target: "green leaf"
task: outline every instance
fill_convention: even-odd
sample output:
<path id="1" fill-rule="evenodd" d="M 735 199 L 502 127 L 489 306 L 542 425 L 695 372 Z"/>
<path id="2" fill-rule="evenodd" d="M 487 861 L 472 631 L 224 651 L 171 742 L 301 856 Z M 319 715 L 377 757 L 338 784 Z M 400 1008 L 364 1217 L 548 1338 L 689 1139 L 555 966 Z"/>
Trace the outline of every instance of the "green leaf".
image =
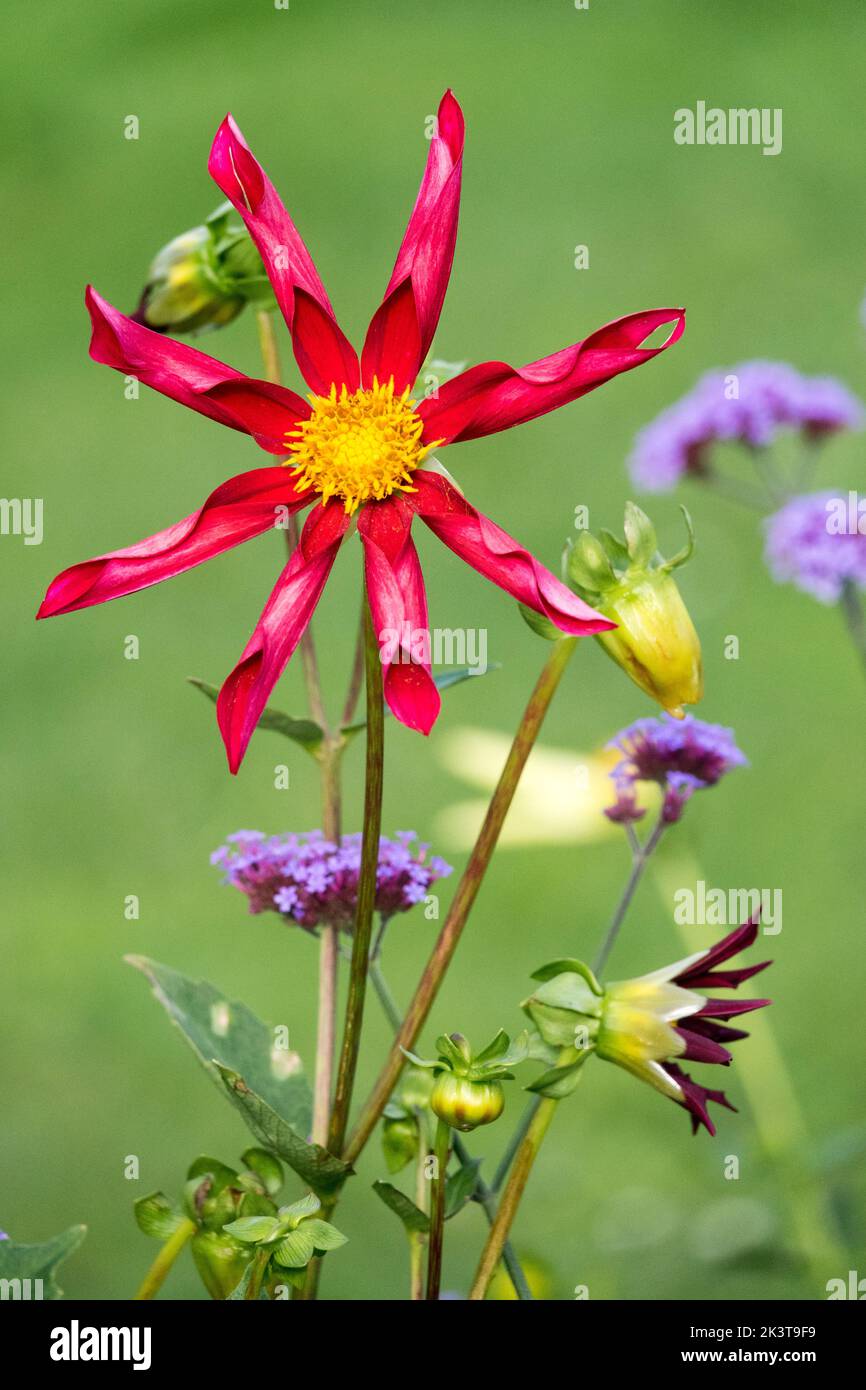
<path id="1" fill-rule="evenodd" d="M 288 1222 L 290 1227 L 294 1227 L 304 1218 L 314 1216 L 321 1208 L 321 1202 L 314 1193 L 310 1193 L 295 1202 L 280 1208 L 279 1215 L 283 1220 Z"/>
<path id="2" fill-rule="evenodd" d="M 147 977 L 157 998 L 195 1053 L 199 1061 L 222 1091 L 222 1084 L 218 1066 L 223 1065 L 243 1075 L 249 1085 L 287 1125 L 301 1134 L 308 1134 L 312 1121 L 312 1096 L 297 1054 L 275 1047 L 273 1031 L 242 1003 L 229 1001 L 226 995 L 204 980 L 194 980 L 142 956 L 130 955 L 125 959 Z"/>
<path id="3" fill-rule="evenodd" d="M 543 982 L 548 981 L 561 974 L 577 974 L 585 980 L 594 994 L 600 998 L 605 991 L 588 965 L 576 958 L 560 958 L 547 963 L 534 972 L 530 978 Z"/>
<path id="4" fill-rule="evenodd" d="M 525 1089 L 531 1092 L 540 1094 L 548 1098 L 559 1100 L 565 1098 L 573 1092 L 579 1081 L 583 1064 L 591 1052 L 587 1051 L 574 1062 L 546 1071 Z"/>
<path id="5" fill-rule="evenodd" d="M 471 1159 L 465 1165 L 461 1163 L 457 1170 L 446 1179 L 445 1205 L 445 1220 L 449 1219 L 458 1213 L 467 1204 L 474 1194 L 481 1163 L 481 1159 Z"/>
<path id="6" fill-rule="evenodd" d="M 0 1240 L 0 1279 L 7 1281 L 22 1281 L 23 1287 L 18 1288 L 20 1296 L 48 1300 L 56 1300 L 64 1296 L 56 1281 L 55 1274 L 57 1266 L 76 1250 L 83 1241 L 87 1228 L 83 1225 L 77 1225 L 41 1244 L 20 1244 L 10 1239 Z"/>
<path id="7" fill-rule="evenodd" d="M 170 1237 L 186 1219 L 183 1214 L 177 1207 L 172 1205 L 162 1192 L 154 1192 L 136 1200 L 133 1207 L 134 1217 L 139 1228 L 144 1234 L 164 1241 Z"/>
<path id="8" fill-rule="evenodd" d="M 240 1281 L 233 1291 L 228 1296 L 227 1301 L 236 1301 L 245 1300 L 252 1277 L 256 1260 L 251 1259 L 245 1269 Z"/>
<path id="9" fill-rule="evenodd" d="M 228 1094 L 244 1118 L 248 1127 L 258 1141 L 281 1158 L 324 1200 L 336 1193 L 354 1169 L 318 1145 L 307 1143 L 285 1119 L 233 1069 L 216 1063 L 216 1067 Z"/>
<path id="10" fill-rule="evenodd" d="M 329 1222 L 315 1218 L 311 1218 L 303 1222 L 300 1230 L 311 1237 L 317 1251 L 325 1252 L 339 1248 L 347 1243 L 348 1238 Z"/>
<path id="11" fill-rule="evenodd" d="M 558 641 L 564 634 L 547 617 L 539 613 L 522 603 L 517 603 L 520 613 L 526 623 L 535 634 L 548 641 Z"/>
<path id="12" fill-rule="evenodd" d="M 387 1207 L 399 1217 L 408 1232 L 427 1233 L 431 1227 L 429 1217 L 405 1194 L 393 1185 L 384 1181 L 378 1180 L 372 1184 L 373 1189 Z"/>
<path id="13" fill-rule="evenodd" d="M 690 514 L 684 505 L 680 503 L 680 508 L 683 514 L 687 532 L 687 541 L 685 546 L 673 556 L 662 564 L 659 568 L 667 572 L 671 571 L 685 564 L 692 558 L 695 547 L 695 537 L 694 526 Z"/>
<path id="14" fill-rule="evenodd" d="M 244 1243 L 255 1244 L 265 1243 L 273 1238 L 279 1233 L 280 1223 L 276 1217 L 261 1215 L 251 1215 L 242 1217 L 225 1225 L 223 1229 L 225 1233 Z"/>
<path id="15" fill-rule="evenodd" d="M 307 1266 L 314 1253 L 315 1248 L 312 1235 L 303 1227 L 286 1234 L 274 1250 L 274 1261 L 282 1267 L 296 1268 Z"/>
<path id="16" fill-rule="evenodd" d="M 268 706 L 263 711 L 257 723 L 257 728 L 277 732 L 297 743 L 314 757 L 319 753 L 325 736 L 324 731 L 316 722 L 307 718 L 292 716 Z M 217 687 L 198 678 L 188 678 L 188 682 L 216 703 L 219 692 Z"/>
<path id="17" fill-rule="evenodd" d="M 268 1151 L 258 1148 L 249 1148 L 240 1157 L 245 1166 L 259 1177 L 269 1196 L 274 1196 L 282 1187 L 284 1179 L 283 1169 L 278 1160 Z"/>

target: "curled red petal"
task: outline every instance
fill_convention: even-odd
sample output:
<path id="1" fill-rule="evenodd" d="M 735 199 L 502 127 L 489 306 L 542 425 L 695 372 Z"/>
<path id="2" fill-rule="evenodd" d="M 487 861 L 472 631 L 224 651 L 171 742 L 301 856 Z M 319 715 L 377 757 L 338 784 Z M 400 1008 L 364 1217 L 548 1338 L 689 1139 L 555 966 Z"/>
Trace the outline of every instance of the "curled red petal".
<path id="1" fill-rule="evenodd" d="M 280 401 L 286 415 L 294 420 L 306 418 L 310 412 L 308 403 L 291 391 L 261 383 L 192 347 L 150 329 L 123 314 L 88 285 L 85 298 L 92 324 L 90 355 L 93 360 L 133 377 L 162 394 L 224 425 L 246 432 L 251 432 L 243 421 L 224 407 L 218 396 L 218 390 L 229 388 L 251 392 L 264 388 L 271 399 Z"/>
<path id="2" fill-rule="evenodd" d="M 459 210 L 464 140 L 464 121 L 460 106 L 450 89 L 442 98 L 429 148 L 424 175 L 384 298 L 369 327 L 362 354 L 362 374 L 365 385 L 371 385 L 374 375 L 383 382 L 393 375 L 398 391 L 412 384 L 431 345 L 447 289 L 455 248 Z"/>
<path id="3" fill-rule="evenodd" d="M 241 216 L 260 253 L 280 307 L 290 331 L 297 363 L 311 390 L 327 395 L 332 384 L 354 390 L 359 386 L 360 370 L 356 353 L 338 325 L 329 300 L 309 252 L 274 187 L 252 153 L 232 116 L 228 114 L 217 131 L 209 158 L 208 171 Z"/>
<path id="4" fill-rule="evenodd" d="M 716 1131 L 708 1110 L 708 1103 L 712 1101 L 736 1113 L 736 1107 L 730 1102 L 722 1091 L 705 1088 L 674 1063 L 663 1064 L 664 1068 L 680 1087 L 683 1094 L 683 1101 L 676 1101 L 690 1114 L 693 1135 L 702 1125 L 713 1137 Z"/>
<path id="5" fill-rule="evenodd" d="M 413 514 L 405 500 L 396 496 L 365 506 L 359 516 L 358 527 L 364 549 L 366 585 L 374 629 L 378 639 L 383 670 L 383 690 L 388 706 L 399 722 L 427 735 L 438 717 L 441 699 L 432 677 L 430 651 L 431 642 L 425 588 L 419 560 L 410 533 Z"/>
<path id="6" fill-rule="evenodd" d="M 676 978 L 676 982 L 685 988 L 720 987 L 736 987 L 739 983 L 766 968 L 771 962 L 767 961 L 741 970 L 712 973 L 716 967 L 754 944 L 759 930 L 759 920 L 756 916 L 733 930 L 707 951 L 695 962 Z M 727 980 L 734 982 L 726 986 Z"/>
<path id="7" fill-rule="evenodd" d="M 237 665 L 223 684 L 217 703 L 218 724 L 226 749 L 231 772 L 236 773 L 270 694 L 307 627 L 323 590 L 350 520 L 341 504 L 337 501 L 313 509 L 305 524 L 299 544 L 279 578 Z"/>
<path id="8" fill-rule="evenodd" d="M 679 340 L 685 328 L 685 310 L 671 307 L 627 315 L 598 329 L 585 340 L 517 370 L 502 362 L 489 362 L 474 367 L 441 386 L 437 394 L 422 401 L 417 411 L 425 421 L 424 436 L 426 442 L 437 440 L 454 443 L 495 433 L 519 425 L 569 403 L 622 373 L 647 362 Z M 671 322 L 674 326 L 664 345 L 648 348 L 640 346 L 654 331 Z"/>
<path id="9" fill-rule="evenodd" d="M 409 505 L 447 546 L 475 569 L 520 602 L 546 617 L 563 632 L 576 635 L 587 635 L 611 629 L 616 625 L 591 608 L 574 594 L 514 539 L 470 504 L 443 476 L 419 469 L 413 474 L 412 483 L 416 491 L 406 495 Z"/>
<path id="10" fill-rule="evenodd" d="M 307 505 L 314 496 L 312 490 L 296 494 L 291 479 L 284 468 L 270 467 L 254 470 L 231 479 L 219 486 L 195 513 L 137 544 L 70 567 L 52 581 L 36 617 L 43 618 L 98 604 L 140 590 L 185 571 L 280 523 L 283 515 Z"/>

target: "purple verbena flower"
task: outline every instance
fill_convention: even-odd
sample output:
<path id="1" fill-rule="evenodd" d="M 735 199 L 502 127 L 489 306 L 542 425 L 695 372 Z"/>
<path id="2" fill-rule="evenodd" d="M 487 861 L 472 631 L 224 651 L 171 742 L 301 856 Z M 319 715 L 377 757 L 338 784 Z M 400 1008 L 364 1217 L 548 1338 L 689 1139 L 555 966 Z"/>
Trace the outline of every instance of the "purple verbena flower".
<path id="1" fill-rule="evenodd" d="M 686 803 L 694 791 L 713 785 L 735 766 L 747 765 L 747 760 L 734 741 L 733 731 L 722 726 L 709 724 L 690 715 L 678 720 L 666 715 L 642 718 L 619 732 L 609 745 L 618 749 L 623 756 L 610 773 L 618 799 L 605 813 L 612 820 L 636 819 L 626 813 L 634 800 L 634 786 L 641 781 L 655 782 L 665 791 L 661 817 L 668 825 L 679 819 Z"/>
<path id="2" fill-rule="evenodd" d="M 707 467 L 709 449 L 718 442 L 732 441 L 757 449 L 770 445 L 782 429 L 798 430 L 812 440 L 842 429 L 861 429 L 866 418 L 862 404 L 842 383 L 831 377 L 806 377 L 786 363 L 753 361 L 726 370 L 715 370 L 702 376 L 693 389 L 639 432 L 628 466 L 635 484 L 648 492 L 670 490 L 685 473 L 700 475 Z"/>
<path id="3" fill-rule="evenodd" d="M 794 497 L 765 521 L 765 560 L 776 582 L 791 582 L 821 602 L 828 604 L 839 601 L 844 584 L 848 581 L 860 588 L 866 588 L 866 535 L 859 533 L 857 506 L 851 519 L 848 497 L 840 493 L 820 492 Z"/>
<path id="4" fill-rule="evenodd" d="M 272 910 L 309 931 L 325 923 L 350 930 L 355 918 L 361 859 L 362 834 L 342 835 L 339 845 L 326 839 L 320 831 L 269 836 L 257 831 L 236 831 L 211 857 L 211 862 L 224 870 L 224 881 L 247 895 L 251 914 Z M 405 911 L 423 900 L 435 881 L 451 873 L 451 866 L 437 856 L 428 857 L 430 847 L 419 842 L 414 831 L 405 831 L 391 839 L 381 836 L 377 879 L 376 908 L 385 918 Z"/>

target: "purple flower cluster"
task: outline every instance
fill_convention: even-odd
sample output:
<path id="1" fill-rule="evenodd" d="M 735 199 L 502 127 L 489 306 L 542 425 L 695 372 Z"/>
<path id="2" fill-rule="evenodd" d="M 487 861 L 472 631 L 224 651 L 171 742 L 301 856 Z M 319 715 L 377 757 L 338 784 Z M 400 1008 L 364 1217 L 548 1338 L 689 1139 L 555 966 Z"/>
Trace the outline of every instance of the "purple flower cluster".
<path id="1" fill-rule="evenodd" d="M 865 413 L 859 400 L 840 382 L 830 377 L 805 377 L 788 364 L 757 361 L 705 374 L 688 394 L 664 412 L 639 433 L 628 465 L 635 485 L 647 491 L 670 490 L 687 473 L 699 475 L 706 468 L 708 451 L 714 443 L 728 440 L 760 449 L 772 443 L 781 429 L 794 429 L 813 439 L 838 430 L 862 428 Z"/>
<path id="2" fill-rule="evenodd" d="M 248 899 L 251 914 L 272 910 L 309 931 L 325 923 L 350 930 L 355 917 L 361 860 L 362 834 L 342 835 L 339 845 L 326 839 L 321 831 L 268 836 L 258 831 L 240 831 L 229 836 L 226 844 L 212 854 L 211 863 L 223 869 L 225 882 L 239 889 Z M 376 910 L 385 917 L 407 910 L 424 899 L 434 881 L 451 873 L 451 866 L 436 856 L 428 859 L 429 846 L 419 843 L 415 831 L 398 832 L 393 839 L 381 836 L 377 877 Z"/>
<path id="3" fill-rule="evenodd" d="M 638 819 L 645 813 L 636 806 L 635 784 L 642 781 L 657 782 L 665 792 L 661 818 L 668 824 L 679 820 L 687 802 L 695 790 L 714 785 L 733 767 L 747 765 L 747 760 L 734 741 L 733 731 L 722 726 L 709 724 L 690 715 L 679 721 L 664 713 L 660 718 L 645 717 L 619 732 L 609 746 L 617 748 L 624 755 L 610 773 L 617 792 L 617 801 L 604 813 L 615 823 L 627 823 Z"/>
<path id="4" fill-rule="evenodd" d="M 765 560 L 776 582 L 790 582 L 825 604 L 838 602 L 846 580 L 861 588 L 866 588 L 866 535 L 860 534 L 857 516 L 853 524 L 841 530 L 834 518 L 845 509 L 846 499 L 841 493 L 821 492 L 794 497 L 765 521 Z"/>

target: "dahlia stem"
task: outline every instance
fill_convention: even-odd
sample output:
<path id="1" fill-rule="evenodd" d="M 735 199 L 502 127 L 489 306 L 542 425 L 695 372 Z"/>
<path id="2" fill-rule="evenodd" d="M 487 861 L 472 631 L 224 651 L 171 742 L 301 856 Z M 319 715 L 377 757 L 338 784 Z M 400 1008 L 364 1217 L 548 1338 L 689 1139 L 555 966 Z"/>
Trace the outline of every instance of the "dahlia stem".
<path id="1" fill-rule="evenodd" d="M 536 1107 L 518 1150 L 483 1251 L 469 1297 L 470 1301 L 480 1301 L 485 1298 L 489 1285 L 503 1254 L 503 1249 L 536 1157 L 559 1101 L 544 1097 Z"/>
<path id="2" fill-rule="evenodd" d="M 555 642 L 524 712 L 480 831 L 441 931 L 393 1045 L 343 1154 L 346 1161 L 353 1163 L 364 1148 L 398 1079 L 405 1061 L 403 1050 L 413 1046 L 433 1004 L 483 880 L 525 765 L 568 661 L 576 647 L 577 637 L 564 637 Z"/>
<path id="3" fill-rule="evenodd" d="M 363 835 L 357 904 L 344 1032 L 330 1128 L 329 1147 L 333 1153 L 340 1155 L 343 1149 L 357 1066 L 364 1009 L 377 881 L 381 825 L 384 752 L 384 719 L 382 674 L 379 646 L 368 607 L 365 614 L 365 661 L 367 710 L 366 733 L 367 738 Z"/>
<path id="4" fill-rule="evenodd" d="M 419 1131 L 419 1139 L 415 1180 L 415 1200 L 419 1210 L 426 1214 L 428 1210 L 428 1199 L 429 1185 L 426 1168 L 430 1150 L 429 1133 L 426 1114 L 420 1108 L 416 1113 Z M 410 1301 L 424 1301 L 424 1279 L 425 1267 L 424 1254 L 427 1244 L 427 1235 L 420 1231 L 410 1231 L 408 1236 L 410 1249 Z"/>
<path id="5" fill-rule="evenodd" d="M 436 1174 L 433 1186 L 429 1243 L 426 1301 L 438 1301 L 440 1293 L 443 1249 L 446 1177 L 451 1137 L 450 1126 L 440 1118 L 437 1125 L 435 1140 Z"/>
<path id="6" fill-rule="evenodd" d="M 605 967 L 619 933 L 623 921 L 648 862 L 659 842 L 666 827 L 661 810 L 658 821 L 642 846 L 635 836 L 632 842 L 632 868 L 621 897 L 602 943 L 596 955 L 592 968 L 595 974 L 599 975 Z"/>
<path id="7" fill-rule="evenodd" d="M 194 1222 L 186 1218 L 166 1241 L 158 1253 L 133 1300 L 142 1301 L 152 1300 L 160 1288 L 180 1253 L 197 1229 Z"/>
<path id="8" fill-rule="evenodd" d="M 328 1135 L 336 1044 L 336 1020 L 338 969 L 338 928 L 325 925 L 320 938 L 317 1034 L 312 1129 L 312 1141 L 325 1146 Z M 309 624 L 300 641 L 302 664 L 310 714 L 323 731 L 320 756 L 323 833 L 327 839 L 339 844 L 341 809 L 340 775 L 341 739 L 333 735 L 328 722 L 322 691 L 313 628 Z M 260 350 L 266 379 L 275 384 L 281 384 L 281 366 L 272 313 L 258 310 L 256 317 Z M 290 555 L 297 549 L 299 535 L 297 519 L 293 513 L 288 520 L 286 543 Z"/>
<path id="9" fill-rule="evenodd" d="M 362 592 L 360 620 L 359 622 L 350 680 L 341 718 L 341 728 L 350 724 L 353 718 L 357 704 L 364 676 L 364 632 L 365 628 L 366 594 Z"/>
<path id="10" fill-rule="evenodd" d="M 843 584 L 842 592 L 840 598 L 840 604 L 849 634 L 862 663 L 866 666 L 866 621 L 864 617 L 862 606 L 856 587 L 850 579 L 846 579 Z"/>
<path id="11" fill-rule="evenodd" d="M 370 965 L 370 979 L 387 1018 L 396 1033 L 401 1028 L 402 1017 L 394 1000 L 374 951 Z M 531 1302 L 532 1296 L 522 1269 L 510 1242 L 506 1242 L 503 1251 L 503 1260 L 519 1300 Z M 476 1180 L 474 1196 L 484 1211 L 489 1223 L 493 1222 L 496 1210 L 495 1195 L 497 1184 L 490 1188 L 479 1174 Z M 457 1132 L 453 1136 L 453 1147 L 456 1157 L 463 1167 L 469 1167 L 473 1161 L 469 1150 Z M 517 1137 L 518 1142 L 522 1135 L 522 1131 Z"/>

